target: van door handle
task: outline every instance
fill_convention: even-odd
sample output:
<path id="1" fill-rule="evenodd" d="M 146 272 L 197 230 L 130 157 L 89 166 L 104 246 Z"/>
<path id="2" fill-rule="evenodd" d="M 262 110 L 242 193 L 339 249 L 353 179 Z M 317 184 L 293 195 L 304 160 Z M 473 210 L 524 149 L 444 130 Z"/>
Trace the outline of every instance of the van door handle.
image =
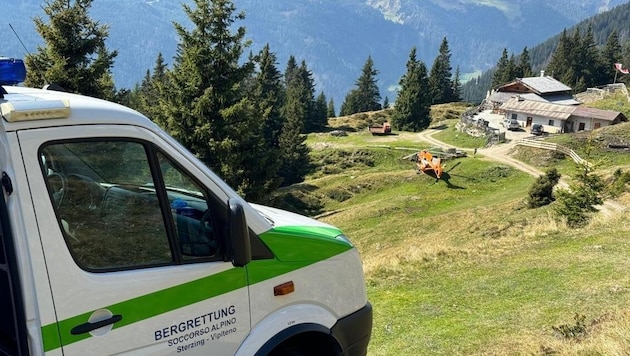
<path id="1" fill-rule="evenodd" d="M 76 326 L 70 330 L 72 335 L 77 335 L 89 332 L 117 322 L 123 319 L 121 315 L 114 315 L 110 317 L 110 318 L 93 323 L 89 322 Z"/>

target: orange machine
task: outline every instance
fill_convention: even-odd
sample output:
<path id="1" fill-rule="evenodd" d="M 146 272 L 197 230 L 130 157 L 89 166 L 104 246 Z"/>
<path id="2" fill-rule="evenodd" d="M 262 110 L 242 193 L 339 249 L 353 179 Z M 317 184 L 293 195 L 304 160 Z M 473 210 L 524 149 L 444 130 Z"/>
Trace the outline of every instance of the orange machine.
<path id="1" fill-rule="evenodd" d="M 425 149 L 417 153 L 416 161 L 417 169 L 422 172 L 426 173 L 428 171 L 432 171 L 436 178 L 440 178 L 442 174 L 443 170 L 441 163 L 441 158 L 435 156 Z"/>

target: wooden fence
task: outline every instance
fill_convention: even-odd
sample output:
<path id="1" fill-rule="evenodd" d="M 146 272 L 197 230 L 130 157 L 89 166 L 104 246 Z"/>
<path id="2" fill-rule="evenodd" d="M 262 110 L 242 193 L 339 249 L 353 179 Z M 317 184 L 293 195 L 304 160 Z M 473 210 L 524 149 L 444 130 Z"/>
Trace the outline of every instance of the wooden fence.
<path id="1" fill-rule="evenodd" d="M 516 144 L 530 147 L 555 151 L 558 151 L 570 157 L 575 163 L 582 165 L 590 166 L 591 164 L 587 161 L 581 158 L 577 153 L 570 149 L 556 143 L 552 143 L 538 140 L 526 139 L 521 139 L 517 141 L 516 140 Z"/>

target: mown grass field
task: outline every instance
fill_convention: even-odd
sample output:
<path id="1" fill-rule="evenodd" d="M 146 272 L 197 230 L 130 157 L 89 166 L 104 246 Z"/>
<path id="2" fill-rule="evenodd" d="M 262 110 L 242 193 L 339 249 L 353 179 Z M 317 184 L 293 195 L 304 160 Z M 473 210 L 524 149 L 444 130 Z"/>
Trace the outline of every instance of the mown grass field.
<path id="1" fill-rule="evenodd" d="M 325 133 L 312 135 L 307 139 L 319 168 L 305 183 L 283 192 L 300 200 L 302 211 L 343 229 L 361 252 L 370 300 L 374 308 L 374 324 L 368 355 L 627 355 L 630 349 L 630 225 L 628 211 L 619 210 L 595 214 L 589 226 L 570 230 L 553 212 L 553 205 L 537 209 L 526 209 L 525 200 L 535 178 L 509 167 L 483 160 L 478 156 L 460 158 L 446 162 L 445 174 L 441 180 L 415 172 L 413 162 L 401 158 L 414 152 L 406 148 L 427 148 L 413 133 L 396 133 L 390 136 L 372 136 L 364 129 L 357 129 L 344 137 L 333 137 Z M 540 152 L 521 149 L 515 155 L 541 168 L 560 166 L 567 175 L 572 170 L 570 160 Z M 629 152 L 583 148 L 598 156 L 600 172 L 609 172 L 618 167 L 630 166 Z M 445 118 L 449 126 L 439 138 L 458 146 L 459 134 L 449 133 L 452 118 Z M 564 143 L 581 151 L 580 137 L 564 138 Z M 627 192 L 616 199 L 620 206 L 630 206 L 630 199 Z M 621 138 L 628 126 L 619 126 L 616 131 L 605 134 Z M 465 138 L 460 147 L 476 147 Z"/>

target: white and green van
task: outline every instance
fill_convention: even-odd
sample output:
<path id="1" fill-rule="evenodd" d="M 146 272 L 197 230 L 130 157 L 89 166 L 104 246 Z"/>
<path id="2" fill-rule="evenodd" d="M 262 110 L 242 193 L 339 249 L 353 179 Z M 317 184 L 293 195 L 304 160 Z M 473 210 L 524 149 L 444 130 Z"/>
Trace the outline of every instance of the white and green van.
<path id="1" fill-rule="evenodd" d="M 108 355 L 112 354 L 159 355 L 365 355 L 371 334 L 372 310 L 367 298 L 359 252 L 339 229 L 303 216 L 245 202 L 231 188 L 187 150 L 140 113 L 113 103 L 58 91 L 12 86 L 23 80 L 23 62 L 0 57 L 0 111 L 0 169 L 3 194 L 0 200 L 0 355 Z"/>

